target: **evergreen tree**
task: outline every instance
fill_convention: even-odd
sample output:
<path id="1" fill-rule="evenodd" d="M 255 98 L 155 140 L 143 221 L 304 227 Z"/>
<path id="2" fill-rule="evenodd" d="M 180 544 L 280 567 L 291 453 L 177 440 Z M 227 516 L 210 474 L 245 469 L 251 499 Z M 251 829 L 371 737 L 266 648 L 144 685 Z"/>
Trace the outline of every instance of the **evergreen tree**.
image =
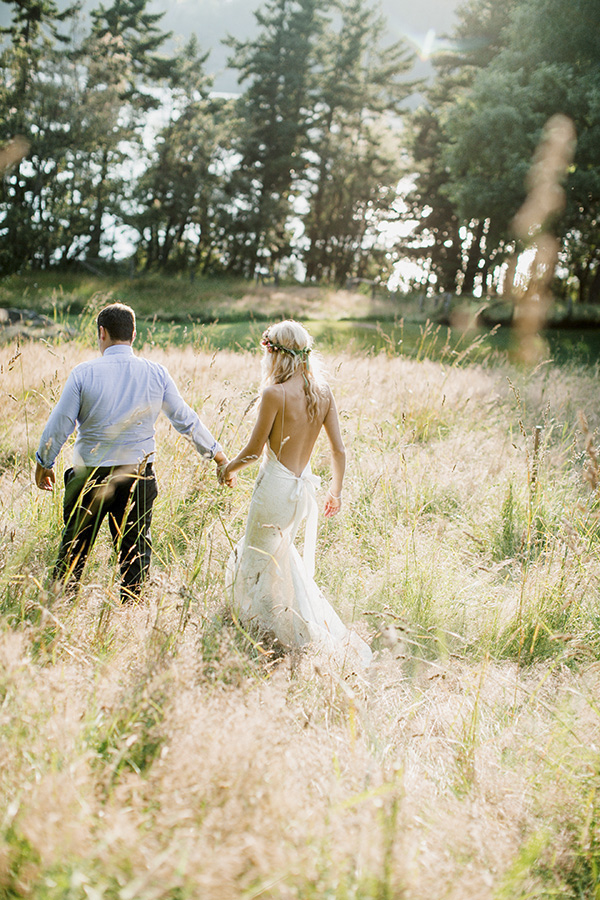
<path id="1" fill-rule="evenodd" d="M 600 141 L 600 70 L 598 66 L 598 35 L 600 27 L 600 6 L 593 0 L 519 0 L 512 9 L 510 22 L 505 31 L 506 47 L 477 75 L 468 91 L 448 110 L 447 127 L 450 143 L 445 157 L 451 176 L 450 194 L 462 217 L 487 217 L 490 223 L 490 243 L 496 247 L 514 245 L 513 219 L 526 195 L 526 175 L 546 121 L 559 112 L 573 118 L 578 138 L 575 161 L 567 180 L 567 207 L 560 221 L 553 224 L 562 241 L 562 262 L 578 278 L 581 299 L 600 300 L 600 235 L 598 226 Z"/>
<path id="2" fill-rule="evenodd" d="M 240 84 L 248 83 L 236 107 L 240 128 L 233 141 L 234 171 L 229 187 L 231 199 L 228 224 L 229 238 L 226 254 L 227 267 L 232 271 L 252 275 L 259 264 L 272 265 L 290 252 L 290 218 L 294 212 L 294 189 L 305 166 L 306 137 L 313 104 L 311 96 L 314 69 L 318 62 L 315 55 L 318 38 L 323 26 L 323 15 L 329 7 L 329 0 L 268 0 L 254 15 L 261 29 L 256 38 L 248 41 L 228 39 L 228 46 L 234 51 L 229 64 L 239 72 Z"/>
<path id="3" fill-rule="evenodd" d="M 101 6 L 92 12 L 93 28 L 80 47 L 69 46 L 58 30 L 77 12 L 76 6 L 59 13 L 51 0 L 15 4 L 19 12 L 10 28 L 4 29 L 5 42 L 0 59 L 2 78 L 1 96 L 3 139 L 22 133 L 30 142 L 29 156 L 5 179 L 0 200 L 3 216 L 0 238 L 0 259 L 8 270 L 27 264 L 39 267 L 64 263 L 83 256 L 98 257 L 109 245 L 105 233 L 109 221 L 116 221 L 123 214 L 124 184 L 131 176 L 133 161 L 140 151 L 148 111 L 161 104 L 155 87 L 170 73 L 171 63 L 156 52 L 167 37 L 156 28 L 159 16 L 146 12 L 147 0 L 117 0 L 108 8 Z"/>
<path id="4" fill-rule="evenodd" d="M 173 61 L 158 52 L 170 35 L 160 30 L 158 24 L 163 15 L 148 12 L 149 0 L 116 0 L 109 6 L 100 5 L 92 13 L 92 30 L 83 45 L 79 60 L 84 72 L 79 128 L 80 144 L 76 157 L 78 180 L 77 191 L 85 207 L 87 218 L 87 241 L 85 251 L 87 257 L 96 258 L 102 256 L 106 224 L 110 218 L 119 220 L 128 215 L 123 203 L 134 160 L 144 153 L 143 141 L 148 112 L 158 108 L 162 102 L 159 92 L 172 72 Z"/>
<path id="5" fill-rule="evenodd" d="M 411 58 L 403 43 L 382 46 L 384 23 L 365 0 L 348 0 L 336 4 L 341 18 L 338 31 L 331 26 L 323 36 L 320 53 L 321 69 L 317 78 L 310 133 L 310 151 L 314 161 L 307 173 L 309 184 L 309 208 L 304 218 L 306 248 L 304 254 L 307 278 L 344 282 L 349 275 L 366 276 L 373 261 L 380 267 L 385 253 L 384 247 L 378 245 L 381 222 L 388 217 L 400 174 L 400 145 L 395 125 L 405 99 L 414 89 L 414 84 L 401 80 L 411 66 Z"/>
<path id="6" fill-rule="evenodd" d="M 53 0 L 38 0 L 28 3 L 11 0 L 12 22 L 0 30 L 2 40 L 0 52 L 0 146 L 18 136 L 24 139 L 29 148 L 26 157 L 5 174 L 0 187 L 0 270 L 7 272 L 17 270 L 29 262 L 38 265 L 47 264 L 53 256 L 60 224 L 49 219 L 47 202 L 53 185 L 62 194 L 62 186 L 53 184 L 60 172 L 71 141 L 71 111 L 69 85 L 63 81 L 68 68 L 68 37 L 62 33 L 78 10 L 76 4 L 60 11 Z"/>
<path id="7" fill-rule="evenodd" d="M 408 258 L 423 264 L 427 263 L 427 277 L 435 276 L 436 290 L 442 292 L 455 292 L 458 288 L 458 279 L 463 267 L 462 240 L 460 234 L 460 221 L 453 205 L 445 191 L 448 180 L 447 170 L 442 159 L 442 150 L 446 141 L 438 110 L 433 105 L 420 107 L 412 114 L 407 135 L 412 158 L 410 166 L 414 175 L 414 184 L 403 196 L 404 209 L 399 218 L 412 225 L 410 232 L 396 245 L 396 258 Z"/>
<path id="8" fill-rule="evenodd" d="M 211 96 L 212 80 L 203 73 L 208 55 L 200 52 L 196 38 L 192 37 L 176 60 L 178 64 L 171 77 L 168 121 L 159 131 L 151 154 L 149 166 L 134 186 L 130 201 L 136 212 L 125 217 L 125 221 L 139 231 L 138 254 L 146 268 L 157 267 L 163 269 L 200 268 L 203 272 L 219 266 L 220 236 L 218 232 L 219 207 L 226 202 L 221 190 L 224 166 L 223 157 L 230 103 Z M 164 100 L 163 114 L 168 103 Z"/>
<path id="9" fill-rule="evenodd" d="M 8 129 L 12 128 L 14 133 L 21 134 L 26 126 L 27 94 L 39 71 L 39 67 L 45 53 L 58 44 L 67 44 L 70 38 L 62 32 L 61 26 L 69 21 L 79 11 L 81 4 L 77 2 L 60 11 L 54 0 L 6 0 L 6 5 L 12 8 L 12 19 L 8 26 L 0 27 L 0 34 L 3 44 L 3 65 L 8 64 L 11 76 L 5 86 L 8 95 L 12 95 L 16 105 L 12 108 L 7 106 L 3 111 L 8 116 L 3 116 L 4 127 Z"/>
<path id="10" fill-rule="evenodd" d="M 484 70 L 506 44 L 505 32 L 514 0 L 499 4 L 493 0 L 468 0 L 457 9 L 457 23 L 443 48 L 433 60 L 437 76 L 425 92 L 426 102 L 411 116 L 408 132 L 408 148 L 412 157 L 413 186 L 404 196 L 405 208 L 400 218 L 407 222 L 417 222 L 411 234 L 398 243 L 397 255 L 419 260 L 428 260 L 430 274 L 435 275 L 436 291 L 472 293 L 478 280 L 485 283 L 488 270 L 499 255 L 499 247 L 492 247 L 488 211 L 480 216 L 471 210 L 467 213 L 461 209 L 453 193 L 451 169 L 448 165 L 447 154 L 451 140 L 447 123 L 449 111 L 467 92 L 480 71 Z"/>

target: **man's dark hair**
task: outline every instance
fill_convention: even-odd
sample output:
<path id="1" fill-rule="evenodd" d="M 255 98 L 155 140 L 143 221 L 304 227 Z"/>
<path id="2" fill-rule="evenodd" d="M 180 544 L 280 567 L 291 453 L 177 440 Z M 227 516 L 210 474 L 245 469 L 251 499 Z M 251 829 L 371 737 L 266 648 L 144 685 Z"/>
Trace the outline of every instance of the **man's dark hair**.
<path id="1" fill-rule="evenodd" d="M 132 308 L 122 303 L 115 303 L 107 306 L 101 310 L 97 317 L 98 332 L 100 326 L 104 327 L 113 341 L 123 341 L 132 342 L 135 329 L 135 314 Z"/>

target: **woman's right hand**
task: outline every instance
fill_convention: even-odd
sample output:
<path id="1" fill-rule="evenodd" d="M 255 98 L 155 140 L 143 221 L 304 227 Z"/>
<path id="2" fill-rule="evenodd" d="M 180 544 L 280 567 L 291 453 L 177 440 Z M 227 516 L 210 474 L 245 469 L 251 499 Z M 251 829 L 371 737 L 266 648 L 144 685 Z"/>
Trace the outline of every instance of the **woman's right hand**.
<path id="1" fill-rule="evenodd" d="M 326 497 L 324 507 L 324 513 L 326 517 L 331 517 L 338 514 L 341 510 L 342 502 L 341 496 L 334 496 L 332 492 L 328 490 Z"/>
<path id="2" fill-rule="evenodd" d="M 219 484 L 227 486 L 231 488 L 235 487 L 237 480 L 236 475 L 231 473 L 230 470 L 231 463 L 229 463 L 217 466 L 217 476 Z"/>

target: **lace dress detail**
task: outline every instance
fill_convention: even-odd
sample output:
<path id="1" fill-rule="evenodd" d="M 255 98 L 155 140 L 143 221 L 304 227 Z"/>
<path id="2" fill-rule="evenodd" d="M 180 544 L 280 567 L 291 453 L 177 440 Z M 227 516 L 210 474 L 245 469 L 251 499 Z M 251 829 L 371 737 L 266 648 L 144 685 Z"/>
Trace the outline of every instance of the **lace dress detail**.
<path id="1" fill-rule="evenodd" d="M 299 648 L 313 642 L 322 650 L 339 658 L 350 657 L 350 661 L 357 657 L 362 666 L 368 666 L 372 656 L 370 648 L 358 635 L 346 627 L 313 580 L 317 531 L 318 509 L 315 491 L 321 479 L 311 473 L 310 463 L 299 477 L 279 462 L 271 448 L 267 446 L 255 485 L 248 515 L 245 534 L 232 553 L 227 566 L 226 582 L 234 611 L 245 626 L 254 624 L 262 631 L 272 634 L 287 648 Z M 294 544 L 299 528 L 305 518 L 306 524 L 303 558 L 299 554 Z"/>

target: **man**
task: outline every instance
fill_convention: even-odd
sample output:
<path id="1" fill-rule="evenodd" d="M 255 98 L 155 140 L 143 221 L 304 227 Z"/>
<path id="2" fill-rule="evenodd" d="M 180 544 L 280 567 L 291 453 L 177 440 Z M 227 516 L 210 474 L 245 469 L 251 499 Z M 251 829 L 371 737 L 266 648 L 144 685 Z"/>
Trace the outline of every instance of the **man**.
<path id="1" fill-rule="evenodd" d="M 77 584 L 103 519 L 107 514 L 113 544 L 118 551 L 121 574 L 121 600 L 138 597 L 149 569 L 151 554 L 150 526 L 157 485 L 153 465 L 155 450 L 155 423 L 161 409 L 178 432 L 187 436 L 201 455 L 216 462 L 219 475 L 228 461 L 221 447 L 181 396 L 165 366 L 134 355 L 132 347 L 136 335 L 134 310 L 124 304 L 114 303 L 101 310 L 97 318 L 99 358 L 77 365 L 68 378 L 61 396 L 44 429 L 36 456 L 36 484 L 42 490 L 52 491 L 55 480 L 53 465 L 66 440 L 77 427 L 77 435 L 73 451 L 73 467 L 65 471 L 64 528 L 54 574 L 54 580 Z"/>

